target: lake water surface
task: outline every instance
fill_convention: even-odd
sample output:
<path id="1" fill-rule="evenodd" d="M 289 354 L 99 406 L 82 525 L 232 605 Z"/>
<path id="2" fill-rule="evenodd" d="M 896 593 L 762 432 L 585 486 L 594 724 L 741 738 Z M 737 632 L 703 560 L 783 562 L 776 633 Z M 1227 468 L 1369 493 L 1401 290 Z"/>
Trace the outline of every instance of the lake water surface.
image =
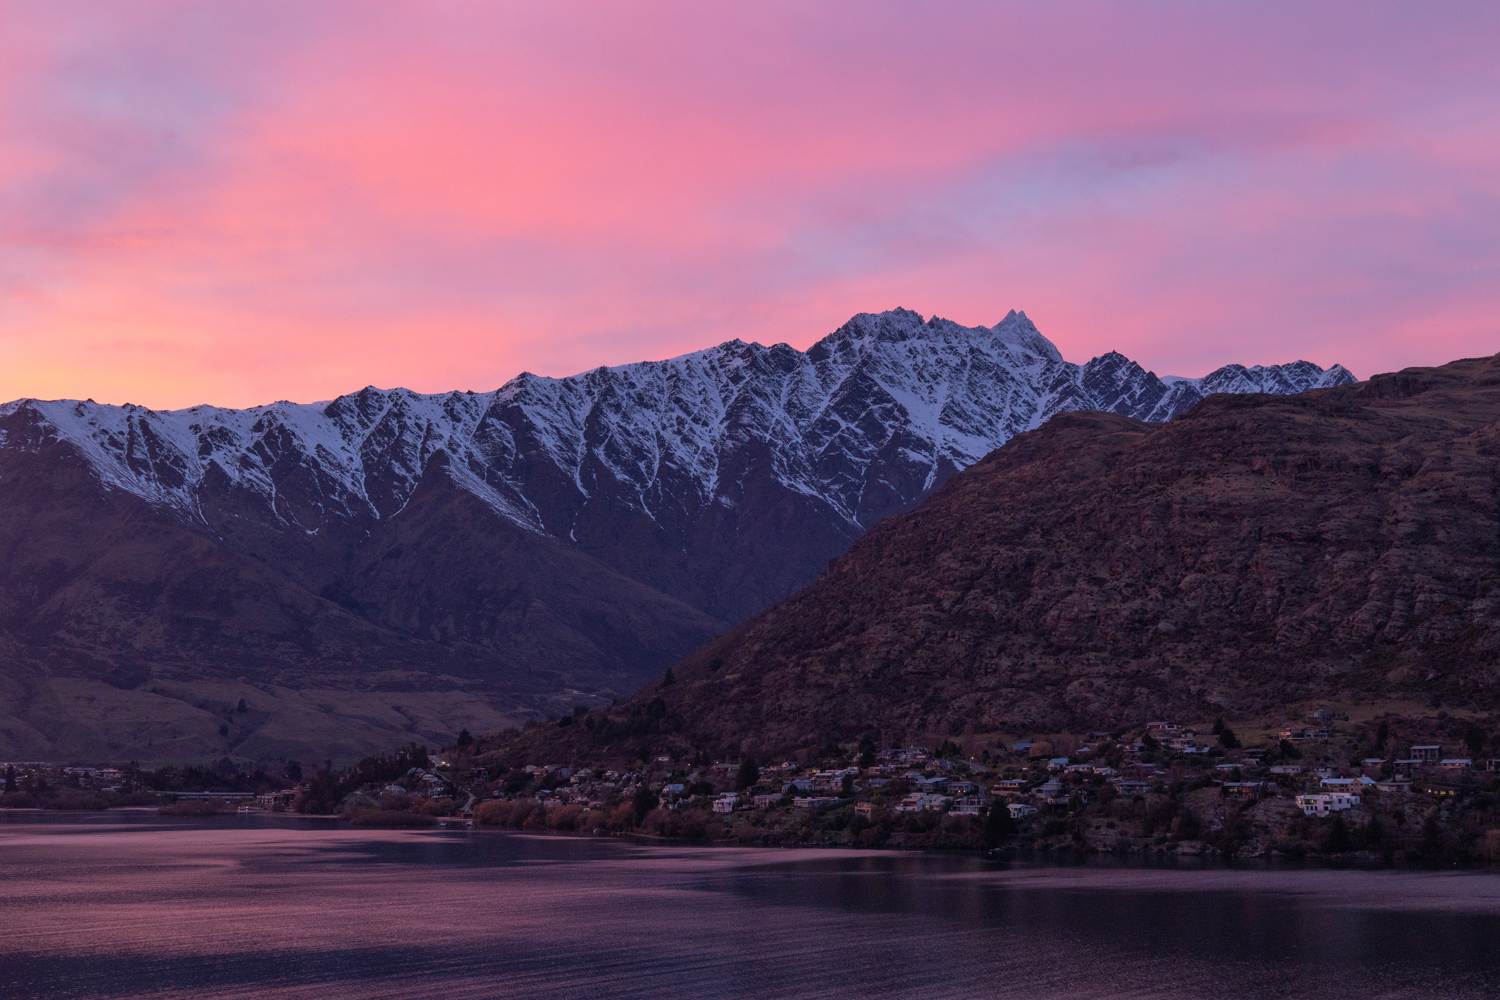
<path id="1" fill-rule="evenodd" d="M 59 819 L 14 813 L 0 820 L 0 997 L 787 997 L 1500 997 L 1500 877 L 1496 874 L 997 864 L 970 857 L 849 852 L 657 847 L 613 841 L 476 833 L 365 831 L 260 816 L 187 824 L 139 814 Z"/>

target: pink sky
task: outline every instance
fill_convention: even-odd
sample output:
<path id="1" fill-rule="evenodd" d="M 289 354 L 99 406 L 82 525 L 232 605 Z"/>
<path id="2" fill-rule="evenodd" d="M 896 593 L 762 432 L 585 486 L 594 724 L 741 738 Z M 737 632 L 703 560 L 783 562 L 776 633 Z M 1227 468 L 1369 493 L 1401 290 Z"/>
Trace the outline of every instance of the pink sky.
<path id="1" fill-rule="evenodd" d="M 394 2 L 109 3 L 0 0 L 0 396 L 77 397 L 160 406 L 325 398 L 369 384 L 429 390 L 493 388 L 523 369 L 550 375 L 680 353 L 736 337 L 805 347 L 856 312 L 904 306 L 979 325 L 1020 307 L 1075 361 L 1117 348 L 1161 373 L 1196 375 L 1225 362 L 1340 361 L 1361 375 L 1500 349 L 1500 8 L 1492 4 L 1049 4 Z"/>

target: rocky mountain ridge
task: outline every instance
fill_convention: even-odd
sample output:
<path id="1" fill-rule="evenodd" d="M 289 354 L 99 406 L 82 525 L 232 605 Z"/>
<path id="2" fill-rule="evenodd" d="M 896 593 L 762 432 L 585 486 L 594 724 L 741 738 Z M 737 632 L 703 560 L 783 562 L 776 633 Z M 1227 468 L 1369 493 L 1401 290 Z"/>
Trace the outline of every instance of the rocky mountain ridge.
<path id="1" fill-rule="evenodd" d="M 938 741 L 969 733 L 1087 732 L 1144 724 L 1151 719 L 1274 718 L 1295 702 L 1443 707 L 1488 713 L 1500 709 L 1500 365 L 1499 355 L 1375 377 L 1368 382 L 1289 396 L 1215 396 L 1174 422 L 1155 425 L 1108 413 L 1065 414 L 1015 439 L 952 480 L 913 510 L 879 524 L 796 596 L 710 643 L 624 705 L 565 728 L 542 726 L 494 746 L 521 759 L 559 761 L 628 757 L 642 746 L 711 755 L 780 754 L 871 736 L 884 745 Z"/>
<path id="2" fill-rule="evenodd" d="M 402 732 L 433 736 L 618 695 L 720 631 L 797 590 L 874 523 L 907 507 L 1000 444 L 1064 411 L 1092 409 L 1163 421 L 1215 392 L 1293 392 L 1350 381 L 1349 372 L 1302 362 L 1263 368 L 1225 367 L 1199 380 L 1162 380 L 1117 353 L 1072 365 L 1021 312 L 976 329 L 899 310 L 858 316 L 805 351 L 733 341 L 667 361 L 603 368 L 559 380 L 523 374 L 494 392 L 427 395 L 369 388 L 325 403 L 162 411 L 85 402 L 20 400 L 0 406 L 0 550 L 0 649 L 10 650 L 0 680 L 19 686 L 0 743 L 40 757 L 71 749 L 103 757 L 141 748 L 140 728 L 118 719 L 122 712 L 168 715 L 151 753 L 283 753 L 305 744 L 309 727 L 373 747 Z M 61 743 L 49 731 L 49 718 L 70 712 L 85 724 Z M 241 698 L 266 710 L 222 717 Z M 303 705 L 308 688 L 334 693 Z"/>

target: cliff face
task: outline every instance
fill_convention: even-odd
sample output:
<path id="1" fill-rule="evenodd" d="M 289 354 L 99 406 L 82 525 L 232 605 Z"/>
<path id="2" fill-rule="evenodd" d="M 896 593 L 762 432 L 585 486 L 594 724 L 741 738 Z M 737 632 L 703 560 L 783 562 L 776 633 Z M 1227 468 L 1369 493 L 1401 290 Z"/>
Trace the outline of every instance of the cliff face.
<path id="1" fill-rule="evenodd" d="M 877 731 L 888 739 L 986 729 L 1106 728 L 1159 716 L 1253 713 L 1303 698 L 1430 696 L 1493 708 L 1500 704 L 1500 360 L 1499 356 L 1376 377 L 1367 383 L 1288 397 L 1219 395 L 1172 423 L 1152 425 L 1109 414 L 1066 414 L 1017 438 L 943 487 L 916 509 L 878 525 L 801 593 L 704 648 L 674 669 L 675 684 L 648 689 L 590 732 L 572 726 L 554 752 L 598 752 L 620 726 L 682 747 L 790 749 Z M 529 749 L 547 748 L 547 733 L 537 733 Z"/>

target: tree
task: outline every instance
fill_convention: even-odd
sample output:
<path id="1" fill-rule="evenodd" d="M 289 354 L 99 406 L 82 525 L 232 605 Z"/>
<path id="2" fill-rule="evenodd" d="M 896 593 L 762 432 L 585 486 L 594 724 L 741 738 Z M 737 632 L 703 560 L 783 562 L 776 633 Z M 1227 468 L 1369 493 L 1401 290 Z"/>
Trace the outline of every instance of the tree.
<path id="1" fill-rule="evenodd" d="M 672 669 L 668 668 L 663 677 L 661 684 L 662 687 L 666 687 L 671 686 L 676 683 L 675 675 Z"/>
<path id="2" fill-rule="evenodd" d="M 4 782 L 4 792 L 8 794 L 17 792 L 16 772 L 13 764 L 7 764 L 5 771 Z"/>
<path id="3" fill-rule="evenodd" d="M 471 733 L 467 728 L 463 728 L 458 735 L 456 741 L 456 746 L 461 749 L 468 748 L 473 744 L 474 740 Z"/>
<path id="4" fill-rule="evenodd" d="M 1378 725 L 1375 737 L 1375 750 L 1384 752 L 1388 743 L 1390 734 L 1388 721 L 1382 720 Z"/>
<path id="5" fill-rule="evenodd" d="M 746 756 L 740 763 L 736 777 L 735 786 L 737 790 L 743 790 L 752 786 L 759 780 L 760 770 L 754 756 Z"/>
<path id="6" fill-rule="evenodd" d="M 1240 748 L 1240 743 L 1234 732 L 1227 726 L 1221 724 L 1221 728 L 1218 734 L 1221 747 L 1230 750 Z"/>
<path id="7" fill-rule="evenodd" d="M 988 848 L 997 848 L 1008 842 L 1016 834 L 1016 824 L 1005 803 L 997 801 L 991 804 L 986 814 L 983 831 L 984 844 Z"/>
<path id="8" fill-rule="evenodd" d="M 1480 727 L 1471 722 L 1466 728 L 1464 735 L 1464 742 L 1470 757 L 1478 757 L 1483 753 L 1487 740 L 1486 735 Z"/>
<path id="9" fill-rule="evenodd" d="M 238 701 L 236 708 L 236 712 L 240 714 L 245 714 L 249 710 L 247 702 L 245 698 L 241 697 Z"/>
<path id="10" fill-rule="evenodd" d="M 644 785 L 640 785 L 633 796 L 632 805 L 635 825 L 639 825 L 650 811 L 658 805 L 658 796 Z"/>
<path id="11" fill-rule="evenodd" d="M 299 761 L 295 760 L 288 760 L 285 769 L 285 775 L 288 780 L 293 783 L 300 783 L 303 778 L 303 771 Z"/>
<path id="12" fill-rule="evenodd" d="M 1421 833 L 1420 853 L 1425 860 L 1430 861 L 1438 860 L 1443 854 L 1445 848 L 1442 829 L 1437 809 L 1430 810 L 1424 820 Z"/>
<path id="13" fill-rule="evenodd" d="M 1322 848 L 1326 853 L 1342 853 L 1351 850 L 1353 845 L 1349 830 L 1341 816 L 1334 816 L 1328 826 L 1323 838 Z"/>

